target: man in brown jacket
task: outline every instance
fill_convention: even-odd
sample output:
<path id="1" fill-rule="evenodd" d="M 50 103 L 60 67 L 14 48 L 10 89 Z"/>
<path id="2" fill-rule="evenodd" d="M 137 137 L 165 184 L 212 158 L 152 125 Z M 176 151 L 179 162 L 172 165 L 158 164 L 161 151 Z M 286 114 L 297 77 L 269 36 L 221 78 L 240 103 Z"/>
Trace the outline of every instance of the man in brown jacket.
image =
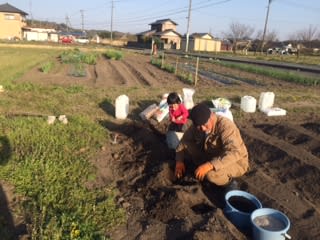
<path id="1" fill-rule="evenodd" d="M 219 186 L 224 186 L 229 184 L 233 178 L 239 177 L 245 174 L 249 168 L 248 157 L 248 153 L 245 145 L 242 139 L 238 128 L 232 121 L 225 117 L 217 115 L 211 111 L 207 105 L 202 103 L 197 105 L 191 110 L 190 115 L 193 125 L 185 132 L 183 137 L 176 150 L 176 161 L 175 174 L 177 178 L 181 178 L 185 172 L 185 166 L 184 161 L 186 156 L 189 156 L 196 166 L 195 175 L 197 179 L 202 180 L 206 177 L 209 182 Z"/>

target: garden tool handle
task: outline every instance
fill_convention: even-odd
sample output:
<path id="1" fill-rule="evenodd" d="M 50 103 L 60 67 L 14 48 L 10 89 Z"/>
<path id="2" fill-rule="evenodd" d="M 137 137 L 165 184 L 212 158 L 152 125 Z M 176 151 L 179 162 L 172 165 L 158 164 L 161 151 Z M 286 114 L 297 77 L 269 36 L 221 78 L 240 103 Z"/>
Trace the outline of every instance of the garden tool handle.
<path id="1" fill-rule="evenodd" d="M 286 233 L 282 234 L 284 235 L 285 239 L 291 239 L 292 237 Z"/>

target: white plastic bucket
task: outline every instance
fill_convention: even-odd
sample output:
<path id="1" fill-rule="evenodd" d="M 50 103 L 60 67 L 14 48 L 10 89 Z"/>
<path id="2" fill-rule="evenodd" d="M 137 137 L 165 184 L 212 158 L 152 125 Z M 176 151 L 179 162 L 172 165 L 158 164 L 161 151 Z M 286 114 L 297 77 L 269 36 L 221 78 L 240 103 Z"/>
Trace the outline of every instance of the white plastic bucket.
<path id="1" fill-rule="evenodd" d="M 292 239 L 287 233 L 290 227 L 290 221 L 286 215 L 279 211 L 274 209 L 268 208 L 261 208 L 252 212 L 250 219 L 251 219 L 252 226 L 253 240 L 279 240 Z"/>
<path id="2" fill-rule="evenodd" d="M 262 92 L 260 95 L 258 106 L 261 111 L 265 110 L 265 109 L 273 107 L 275 96 L 276 95 L 272 92 Z"/>
<path id="3" fill-rule="evenodd" d="M 115 103 L 115 117 L 118 119 L 126 119 L 129 112 L 129 100 L 128 96 L 125 95 L 121 95 L 117 97 Z"/>
<path id="4" fill-rule="evenodd" d="M 256 111 L 256 105 L 257 101 L 254 97 L 250 96 L 244 96 L 241 98 L 241 102 L 240 107 L 244 112 L 252 113 Z"/>

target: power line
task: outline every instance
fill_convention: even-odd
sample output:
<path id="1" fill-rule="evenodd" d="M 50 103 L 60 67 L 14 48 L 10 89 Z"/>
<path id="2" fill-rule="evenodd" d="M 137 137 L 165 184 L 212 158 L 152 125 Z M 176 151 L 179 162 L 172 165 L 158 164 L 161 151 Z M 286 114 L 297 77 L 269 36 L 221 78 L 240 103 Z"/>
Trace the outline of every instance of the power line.
<path id="1" fill-rule="evenodd" d="M 313 11 L 318 12 L 320 11 L 320 8 L 314 7 L 315 6 L 310 6 L 303 4 L 288 0 L 282 0 L 281 3 L 283 2 L 284 3 L 288 3 L 284 5 L 286 5 L 287 8 L 288 6 L 291 7 L 289 6 L 294 7 L 300 8 L 298 9 L 304 8 L 304 10 L 309 10 Z"/>
<path id="2" fill-rule="evenodd" d="M 155 10 L 155 14 L 150 14 L 150 10 L 149 12 L 148 10 L 149 14 L 141 16 L 118 19 L 117 18 L 116 25 L 130 24 L 137 23 L 141 22 L 141 23 L 145 24 L 145 21 L 163 18 L 166 18 L 170 16 L 175 16 L 188 12 L 188 7 L 184 6 L 184 7 L 175 8 L 170 10 L 165 10 L 161 11 Z M 211 0 L 204 0 L 206 1 L 202 1 L 194 3 L 193 6 L 192 10 L 193 12 L 199 10 L 197 9 L 207 8 L 207 7 L 231 1 L 232 0 L 227 0 L 211 2 Z M 94 7 L 92 8 L 88 8 L 80 10 L 81 11 L 91 12 L 102 8 L 100 7 Z M 104 4 L 104 6 L 110 6 L 111 3 L 111 12 L 113 12 L 114 8 L 114 0 L 112 0 L 109 4 Z M 112 28 L 112 32 L 115 25 L 114 18 L 112 15 L 111 19 L 110 28 Z M 68 18 L 79 14 L 77 13 L 75 12 L 70 15 L 68 15 Z M 168 0 L 168 1 L 161 2 L 161 6 L 165 6 L 165 4 L 163 4 L 172 0 Z M 93 25 L 94 23 L 86 21 L 86 25 Z M 84 25 L 84 23 L 81 23 L 81 26 Z M 159 9 L 158 5 L 156 9 Z M 82 18 L 79 20 L 82 22 Z M 104 23 L 99 23 L 102 25 Z"/>
<path id="3" fill-rule="evenodd" d="M 188 12 L 189 8 L 188 6 L 184 6 L 186 7 L 177 8 L 168 10 L 158 11 L 154 14 L 153 14 L 149 12 L 150 15 L 146 16 L 145 13 L 143 16 L 139 16 L 127 18 L 119 19 L 117 20 L 124 20 L 121 22 L 128 22 L 145 20 L 149 19 L 153 19 L 164 18 L 170 16 Z M 200 9 L 205 8 L 216 5 L 219 5 L 233 0 L 224 0 L 216 2 L 210 3 L 208 5 L 208 0 L 204 1 L 201 1 L 203 2 L 193 4 L 192 10 L 193 12 Z M 158 13 L 160 14 L 158 15 L 154 15 Z M 205 2 L 206 2 L 206 4 L 202 4 Z"/>

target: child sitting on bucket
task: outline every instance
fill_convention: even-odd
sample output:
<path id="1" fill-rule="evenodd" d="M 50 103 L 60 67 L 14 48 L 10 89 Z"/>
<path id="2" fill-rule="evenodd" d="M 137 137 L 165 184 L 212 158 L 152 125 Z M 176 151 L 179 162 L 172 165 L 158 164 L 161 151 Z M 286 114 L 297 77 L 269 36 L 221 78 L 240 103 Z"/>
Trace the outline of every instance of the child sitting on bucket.
<path id="1" fill-rule="evenodd" d="M 171 131 L 179 132 L 183 132 L 187 129 L 187 125 L 186 124 L 188 120 L 189 114 L 188 110 L 186 108 L 182 103 L 180 98 L 178 94 L 176 92 L 172 92 L 168 95 L 167 99 L 167 103 L 169 107 L 169 118 L 171 122 L 171 123 L 168 130 Z"/>

